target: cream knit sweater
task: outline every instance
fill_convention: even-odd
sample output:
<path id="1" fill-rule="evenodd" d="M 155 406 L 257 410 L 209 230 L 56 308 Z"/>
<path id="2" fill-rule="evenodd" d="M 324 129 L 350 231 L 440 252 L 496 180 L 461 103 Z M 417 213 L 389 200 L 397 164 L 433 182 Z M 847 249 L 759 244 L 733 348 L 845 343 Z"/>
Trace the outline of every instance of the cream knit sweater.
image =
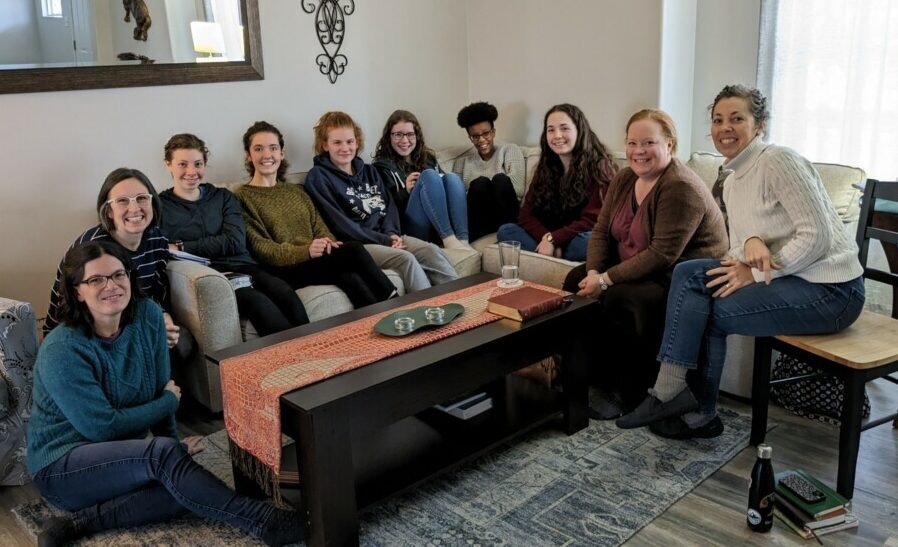
<path id="1" fill-rule="evenodd" d="M 832 204 L 819 175 L 810 162 L 789 148 L 764 143 L 757 137 L 736 157 L 723 165 L 734 172 L 724 182 L 723 197 L 729 216 L 730 257 L 744 262 L 744 242 L 753 236 L 761 237 L 782 269 L 773 271 L 773 278 L 791 275 L 816 283 L 837 283 L 849 281 L 864 273 L 858 259 L 858 248 L 845 229 Z M 764 274 L 757 269 L 752 270 L 756 281 L 764 281 Z"/>
<path id="2" fill-rule="evenodd" d="M 496 144 L 494 153 L 489 160 L 484 161 L 479 154 L 476 147 L 472 147 L 463 155 L 455 159 L 452 171 L 460 175 L 467 190 L 472 181 L 482 176 L 490 179 L 498 173 L 504 173 L 508 175 L 511 181 L 518 199 L 521 200 L 525 192 L 525 163 L 522 151 L 517 145 L 508 143 Z"/>

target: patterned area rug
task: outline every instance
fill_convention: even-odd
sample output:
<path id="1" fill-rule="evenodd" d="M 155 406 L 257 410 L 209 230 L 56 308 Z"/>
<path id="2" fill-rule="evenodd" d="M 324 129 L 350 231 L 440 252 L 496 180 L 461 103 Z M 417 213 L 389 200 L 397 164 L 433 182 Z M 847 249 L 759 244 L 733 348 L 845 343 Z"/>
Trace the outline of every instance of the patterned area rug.
<path id="1" fill-rule="evenodd" d="M 481 546 L 554 545 L 577 546 L 620 545 L 746 447 L 750 431 L 750 417 L 725 408 L 720 413 L 726 428 L 723 435 L 713 440 L 669 441 L 652 435 L 646 428 L 625 431 L 616 428 L 612 422 L 591 421 L 588 428 L 570 437 L 553 428 L 540 429 L 410 493 L 390 500 L 361 516 L 361 544 L 373 546 Z M 164 524 L 101 534 L 82 541 L 76 545 L 118 547 L 152 545 L 261 545 L 232 527 L 198 518 L 187 518 Z M 195 458 L 231 485 L 231 475 L 224 430 L 207 437 L 205 450 Z M 39 501 L 12 510 L 20 521 L 32 534 L 51 509 Z"/>

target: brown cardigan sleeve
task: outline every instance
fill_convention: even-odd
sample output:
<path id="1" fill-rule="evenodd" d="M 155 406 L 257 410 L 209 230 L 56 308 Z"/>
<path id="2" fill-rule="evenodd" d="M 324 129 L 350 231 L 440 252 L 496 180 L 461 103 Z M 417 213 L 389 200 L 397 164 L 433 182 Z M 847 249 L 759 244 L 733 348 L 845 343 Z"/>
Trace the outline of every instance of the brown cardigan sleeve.
<path id="1" fill-rule="evenodd" d="M 650 200 L 644 218 L 644 226 L 649 242 L 648 247 L 633 257 L 608 269 L 606 273 L 613 282 L 618 283 L 644 279 L 649 276 L 666 270 L 677 262 L 703 222 L 707 209 L 707 202 L 696 184 L 703 184 L 694 173 L 674 158 L 674 164 L 664 173 L 650 194 L 646 199 Z"/>

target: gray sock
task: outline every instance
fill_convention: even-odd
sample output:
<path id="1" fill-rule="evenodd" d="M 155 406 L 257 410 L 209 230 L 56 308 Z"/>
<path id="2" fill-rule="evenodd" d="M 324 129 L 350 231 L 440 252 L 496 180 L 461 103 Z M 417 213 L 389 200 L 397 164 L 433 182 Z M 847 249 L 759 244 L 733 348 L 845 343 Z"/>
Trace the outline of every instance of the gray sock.
<path id="1" fill-rule="evenodd" d="M 662 362 L 656 382 L 653 389 L 656 397 L 664 403 L 672 399 L 682 391 L 687 385 L 685 380 L 687 371 L 685 367 L 680 366 L 666 362 Z"/>
<path id="2" fill-rule="evenodd" d="M 690 412 L 683 415 L 681 418 L 691 429 L 696 429 L 705 425 L 714 419 L 717 415 L 716 413 L 710 414 L 704 414 L 697 412 Z"/>

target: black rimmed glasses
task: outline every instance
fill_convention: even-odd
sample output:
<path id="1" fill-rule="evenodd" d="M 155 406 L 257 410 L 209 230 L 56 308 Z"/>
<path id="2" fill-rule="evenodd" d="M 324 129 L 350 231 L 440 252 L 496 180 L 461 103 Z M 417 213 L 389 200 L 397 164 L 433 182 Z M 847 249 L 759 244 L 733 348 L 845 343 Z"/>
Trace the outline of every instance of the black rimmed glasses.
<path id="1" fill-rule="evenodd" d="M 132 201 L 136 202 L 138 206 L 142 207 L 150 204 L 152 200 L 152 195 L 148 193 L 142 193 L 134 196 L 124 196 L 107 200 L 105 203 L 119 209 L 124 209 L 128 207 Z"/>
<path id="2" fill-rule="evenodd" d="M 398 132 L 391 132 L 390 134 L 392 139 L 396 141 L 401 141 L 404 137 L 410 141 L 416 139 L 416 132 L 402 132 L 396 131 Z"/>
<path id="3" fill-rule="evenodd" d="M 109 275 L 95 275 L 88 278 L 77 284 L 79 285 L 84 284 L 88 285 L 92 289 L 99 290 L 105 288 L 110 280 L 116 285 L 123 286 L 129 281 L 129 271 L 122 269 L 120 269 Z"/>
<path id="4" fill-rule="evenodd" d="M 482 139 L 488 139 L 492 137 L 495 132 L 494 128 L 487 131 L 477 134 L 469 134 L 468 136 L 472 143 L 476 143 Z"/>

